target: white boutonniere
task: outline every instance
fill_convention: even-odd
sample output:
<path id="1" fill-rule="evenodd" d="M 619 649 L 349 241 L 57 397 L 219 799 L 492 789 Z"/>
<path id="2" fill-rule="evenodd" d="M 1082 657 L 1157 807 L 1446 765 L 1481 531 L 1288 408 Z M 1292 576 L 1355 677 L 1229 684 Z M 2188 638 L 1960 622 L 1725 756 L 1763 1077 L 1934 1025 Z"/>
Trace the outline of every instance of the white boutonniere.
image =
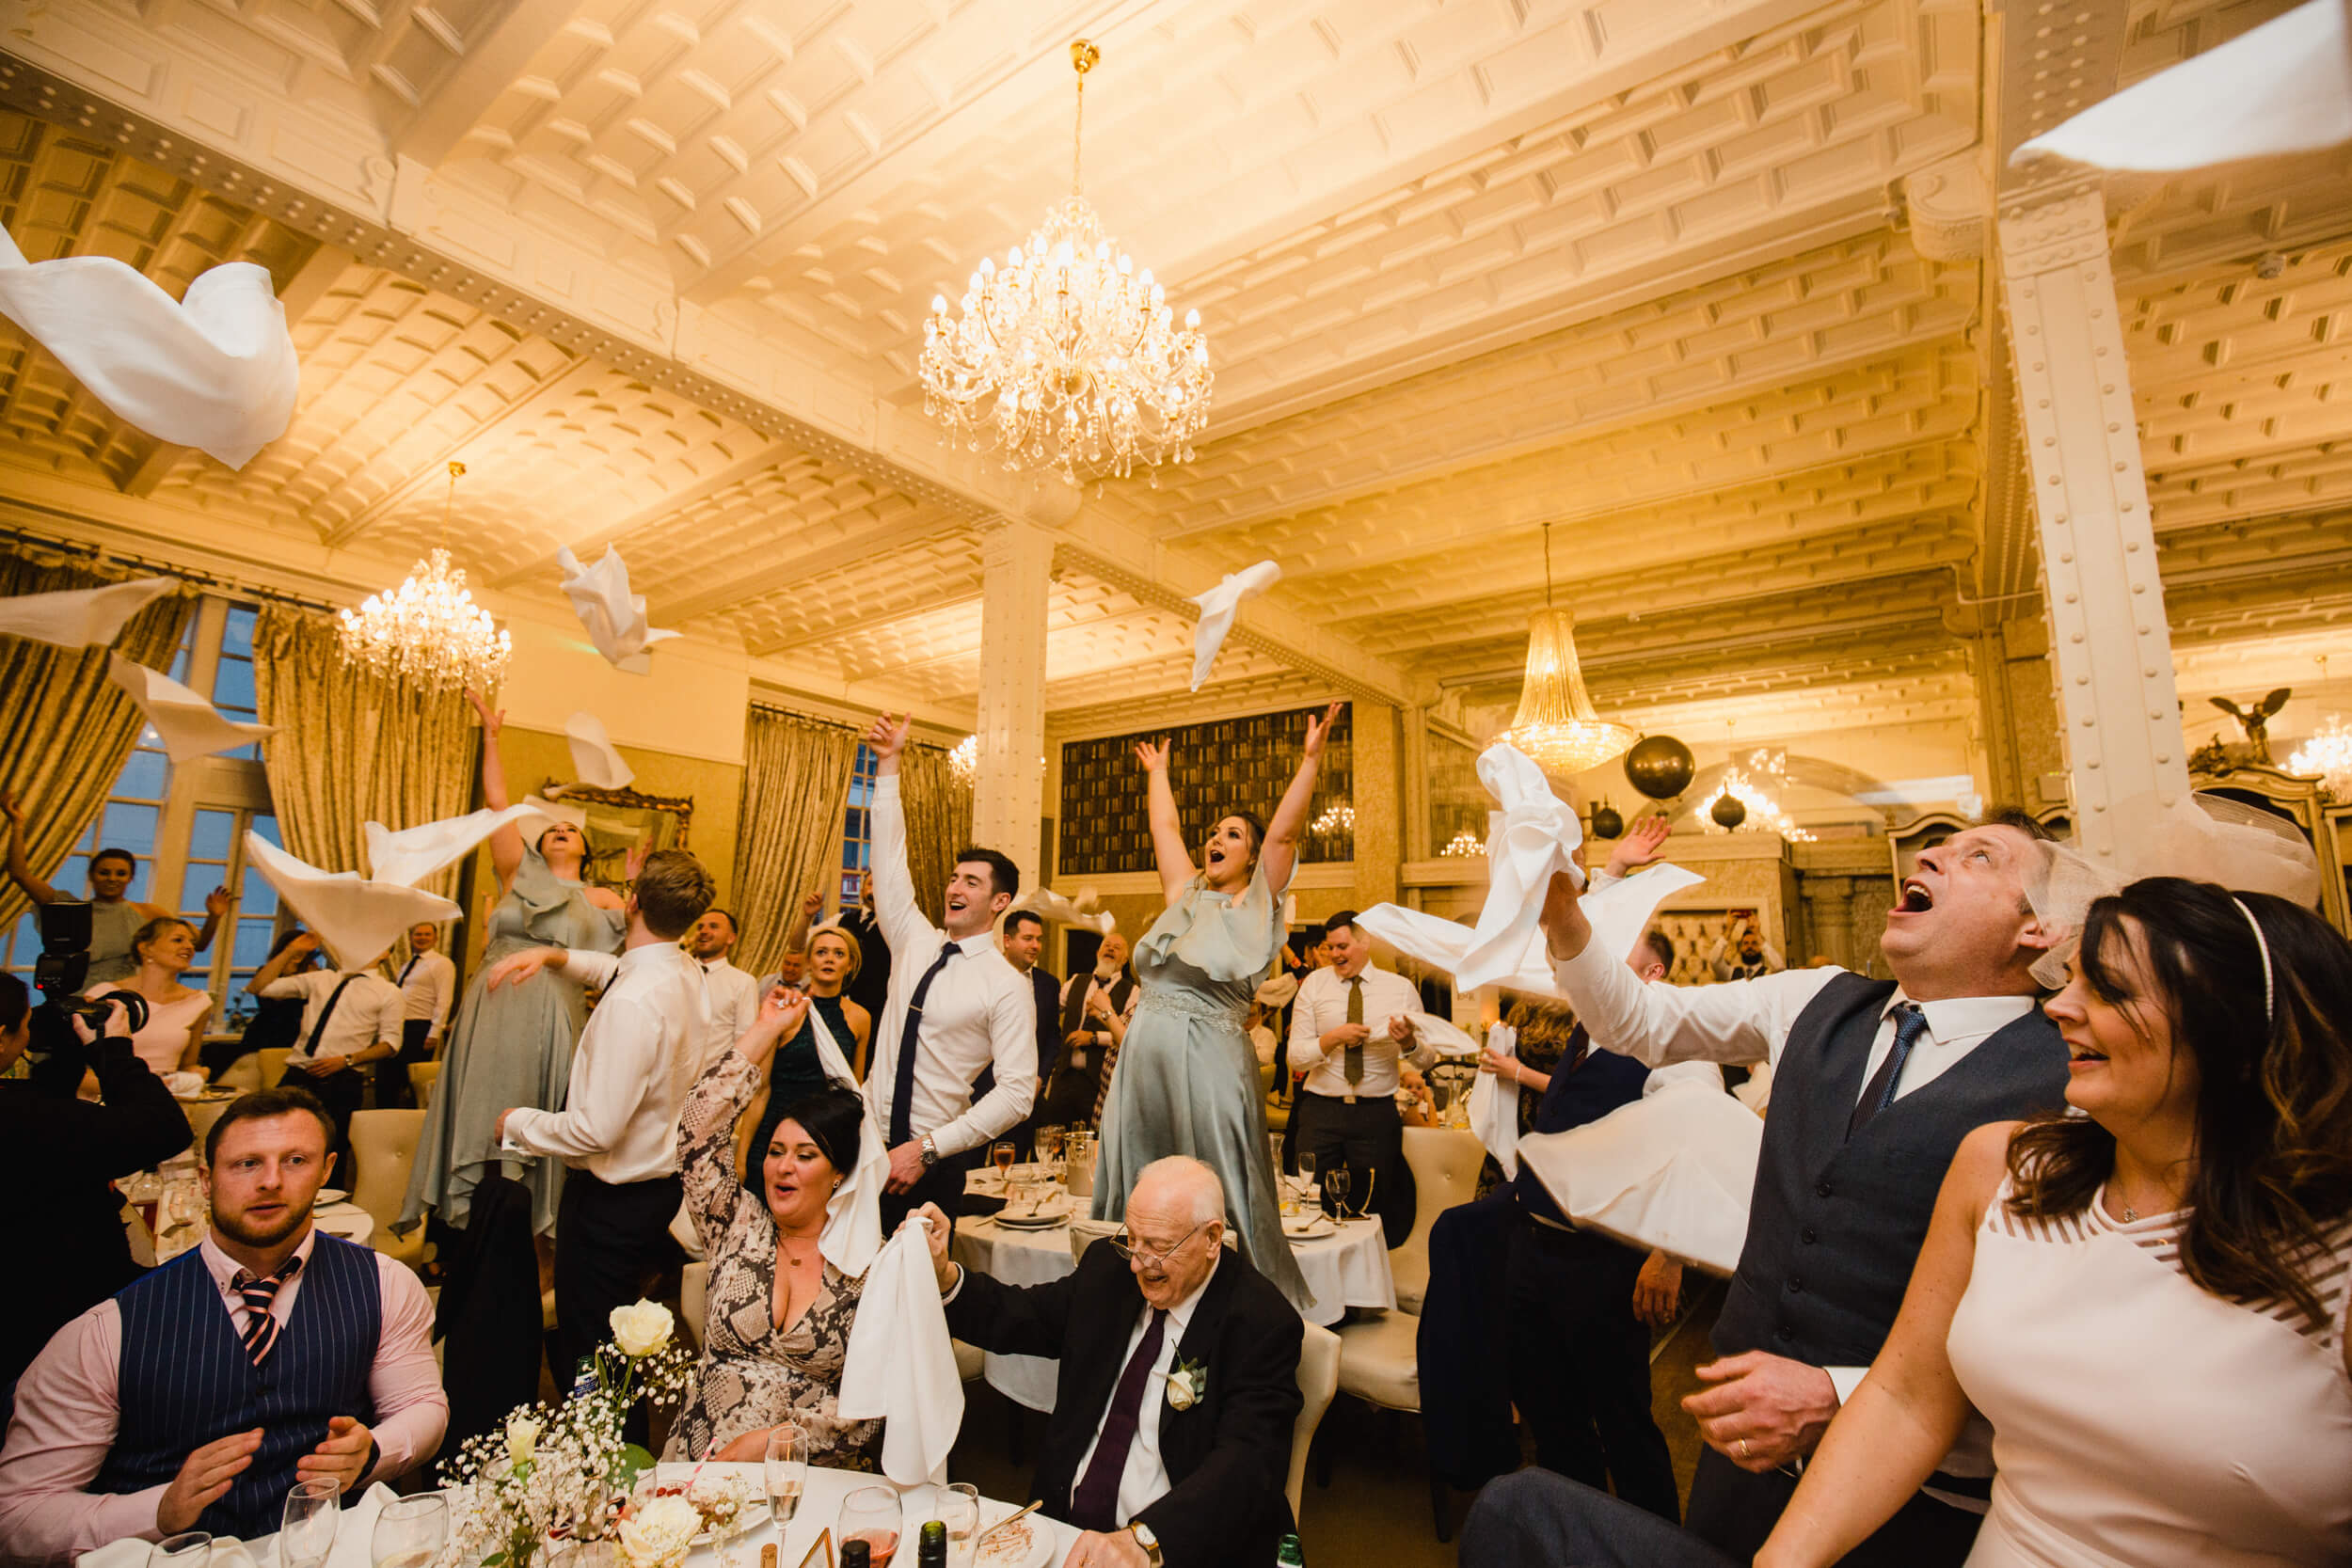
<path id="1" fill-rule="evenodd" d="M 1189 1409 L 1201 1399 L 1205 1391 L 1206 1374 L 1205 1367 L 1199 1363 L 1186 1360 L 1180 1354 L 1168 1378 L 1168 1402 L 1172 1409 L 1181 1412 Z"/>

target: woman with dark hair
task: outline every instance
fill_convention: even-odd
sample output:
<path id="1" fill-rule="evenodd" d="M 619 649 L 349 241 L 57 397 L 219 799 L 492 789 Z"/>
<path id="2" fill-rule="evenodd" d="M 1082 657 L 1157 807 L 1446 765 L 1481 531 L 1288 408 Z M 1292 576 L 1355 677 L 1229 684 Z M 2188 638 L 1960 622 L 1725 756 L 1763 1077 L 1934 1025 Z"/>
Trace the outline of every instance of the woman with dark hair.
<path id="1" fill-rule="evenodd" d="M 85 987 L 127 980 L 140 964 L 133 951 L 133 939 L 144 924 L 171 914 L 158 905 L 130 899 L 126 895 L 138 871 L 136 857 L 128 849 L 104 847 L 90 854 L 87 869 L 92 928 Z M 12 794 L 0 790 L 0 814 L 9 822 L 5 861 L 8 875 L 37 905 L 78 901 L 32 873 L 24 851 L 24 812 Z M 230 901 L 226 887 L 215 889 L 205 899 L 206 917 L 193 942 L 196 954 L 208 950 Z"/>
<path id="2" fill-rule="evenodd" d="M 136 993 L 148 1003 L 147 1023 L 129 1037 L 134 1051 L 156 1075 L 199 1069 L 205 1025 L 215 1006 L 209 992 L 181 985 L 180 976 L 195 962 L 195 927 L 176 916 L 165 915 L 148 920 L 133 937 L 132 952 L 138 965 L 126 980 L 89 987 L 85 993 L 93 999 L 120 990 Z M 95 1037 L 78 1018 L 74 1024 L 86 1044 Z M 120 1033 L 119 1022 L 110 1023 L 108 1033 Z"/>
<path id="3" fill-rule="evenodd" d="M 755 1101 L 741 1163 L 746 1185 L 756 1194 L 761 1180 L 759 1163 L 750 1152 L 766 1150 L 785 1112 L 794 1103 L 823 1089 L 829 1082 L 815 1037 L 819 1026 L 829 1034 L 844 1059 L 855 1065 L 864 1058 L 870 1030 L 870 1015 L 846 993 L 854 984 L 865 956 L 856 937 L 835 926 L 819 928 L 808 942 L 806 959 L 808 1011 L 796 1032 L 774 1050 L 765 1086 Z"/>
<path id="4" fill-rule="evenodd" d="M 466 1225 L 472 1190 L 495 1159 L 497 1117 L 508 1106 L 564 1109 L 575 1044 L 586 1014 L 581 990 L 552 968 L 511 986 L 489 989 L 486 979 L 501 958 L 535 946 L 617 953 L 626 928 L 625 901 L 616 892 L 582 881 L 588 844 L 579 827 L 558 821 L 527 846 L 516 824 L 504 824 L 487 840 L 500 894 L 488 926 L 485 951 L 453 1021 L 397 1229 L 406 1231 L 430 1209 L 453 1228 Z M 483 723 L 481 784 L 486 807 L 505 810 L 510 799 L 499 744 L 504 713 L 491 709 L 481 693 L 466 693 Z M 532 1190 L 534 1229 L 544 1236 L 554 1227 L 564 1168 L 558 1160 L 523 1161 L 523 1180 Z"/>
<path id="5" fill-rule="evenodd" d="M 709 1275 L 697 1386 L 672 1431 L 663 1457 L 670 1460 L 757 1461 L 772 1428 L 789 1423 L 807 1434 L 810 1462 L 835 1468 L 875 1470 L 879 1461 L 882 1422 L 841 1418 L 836 1400 L 863 1279 L 842 1274 L 818 1250 L 834 1195 L 857 1167 L 866 1105 L 852 1085 L 827 1085 L 786 1106 L 767 1142 L 755 1150 L 756 1190 L 737 1180 L 732 1134 L 781 1038 L 799 1030 L 810 1007 L 807 996 L 780 987 L 768 993 L 755 1024 L 693 1085 L 679 1117 L 678 1152 L 686 1202 L 708 1262 Z"/>
<path id="6" fill-rule="evenodd" d="M 1997 1476 L 1969 1564 L 2101 1568 L 2122 1563 L 2335 1564 L 2352 1560 L 2352 1365 L 2345 1330 L 2352 1265 L 2352 945 L 2310 911 L 2278 896 L 2154 877 L 2092 903 L 2069 984 L 2045 1006 L 2070 1049 L 2069 1115 L 1979 1129 L 1955 1157 L 1898 1323 L 1868 1374 L 1834 1420 L 1757 1565 L 1835 1563 L 1923 1483 L 1973 1410 L 1991 1420 Z"/>
<path id="7" fill-rule="evenodd" d="M 1169 747 L 1138 741 L 1134 752 L 1148 775 L 1152 836 L 1168 908 L 1133 951 L 1140 995 L 1122 1039 L 1103 1110 L 1101 1154 L 1093 1189 L 1093 1217 L 1121 1219 L 1126 1196 L 1146 1165 L 1169 1155 L 1188 1155 L 1212 1165 L 1222 1180 L 1234 1233 L 1250 1263 L 1303 1308 L 1313 1299 L 1283 1238 L 1256 1054 L 1244 1026 L 1250 1003 L 1287 934 L 1282 901 L 1292 877 L 1325 743 L 1342 705 L 1336 703 L 1308 723 L 1301 760 L 1268 825 L 1241 811 L 1219 816 L 1210 830 L 1196 869 L 1168 775 Z"/>

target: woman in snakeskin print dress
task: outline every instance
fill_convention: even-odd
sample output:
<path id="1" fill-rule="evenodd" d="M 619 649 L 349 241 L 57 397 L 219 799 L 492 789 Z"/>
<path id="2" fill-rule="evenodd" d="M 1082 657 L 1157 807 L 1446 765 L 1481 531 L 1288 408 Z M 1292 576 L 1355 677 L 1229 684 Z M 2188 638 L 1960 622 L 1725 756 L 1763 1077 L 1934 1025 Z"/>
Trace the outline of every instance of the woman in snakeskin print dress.
<path id="1" fill-rule="evenodd" d="M 818 1251 L 832 1192 L 856 1165 L 864 1104 L 852 1089 L 830 1085 L 788 1107 L 765 1148 L 754 1151 L 760 1174 L 756 1196 L 736 1179 L 733 1130 L 755 1098 L 778 1040 L 799 1029 L 809 1005 L 805 995 L 780 989 L 768 996 L 752 1029 L 700 1077 L 686 1101 L 679 1125 L 679 1153 L 686 1200 L 710 1266 L 698 1386 L 668 1438 L 665 1460 L 757 1461 L 771 1429 L 789 1423 L 806 1433 L 811 1462 L 834 1468 L 874 1470 L 881 1449 L 882 1422 L 841 1418 L 836 1395 L 863 1282 L 827 1262 Z"/>

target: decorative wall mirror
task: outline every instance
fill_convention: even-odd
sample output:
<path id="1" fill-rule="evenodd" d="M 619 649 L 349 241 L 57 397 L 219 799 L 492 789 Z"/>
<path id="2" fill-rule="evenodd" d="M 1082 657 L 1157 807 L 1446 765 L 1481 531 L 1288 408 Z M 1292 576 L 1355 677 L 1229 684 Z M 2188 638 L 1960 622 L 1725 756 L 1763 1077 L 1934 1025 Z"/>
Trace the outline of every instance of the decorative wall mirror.
<path id="1" fill-rule="evenodd" d="M 549 779 L 540 792 L 551 803 L 577 808 L 589 850 L 583 872 L 584 879 L 618 887 L 626 886 L 628 859 L 633 851 L 689 847 L 693 803 L 692 797 L 655 797 L 630 789 L 608 790 Z"/>

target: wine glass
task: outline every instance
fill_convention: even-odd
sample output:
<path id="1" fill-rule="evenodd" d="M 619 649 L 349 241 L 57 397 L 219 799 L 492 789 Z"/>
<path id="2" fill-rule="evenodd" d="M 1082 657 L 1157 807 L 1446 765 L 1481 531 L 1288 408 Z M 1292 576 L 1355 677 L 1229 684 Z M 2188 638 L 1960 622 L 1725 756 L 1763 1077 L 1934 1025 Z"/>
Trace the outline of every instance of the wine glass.
<path id="1" fill-rule="evenodd" d="M 867 1544 L 871 1556 L 872 1568 L 885 1568 L 897 1547 L 902 1526 L 902 1510 L 898 1492 L 887 1486 L 870 1486 L 851 1492 L 843 1503 L 837 1519 L 836 1537 L 841 1544 L 859 1539 Z"/>
<path id="2" fill-rule="evenodd" d="M 443 1493 L 423 1493 L 387 1503 L 379 1513 L 370 1544 L 373 1568 L 426 1568 L 438 1558 L 448 1539 L 450 1524 L 448 1501 Z"/>
<path id="3" fill-rule="evenodd" d="M 991 1164 L 998 1173 L 1000 1180 L 1005 1179 L 1015 1162 L 1015 1146 L 1010 1140 L 999 1140 L 991 1145 L 990 1155 Z"/>
<path id="4" fill-rule="evenodd" d="M 278 1556 L 283 1568 L 316 1568 L 326 1560 L 334 1544 L 339 1518 L 340 1482 L 332 1478 L 319 1478 L 297 1482 L 287 1494 L 282 1509 Z"/>
<path id="5" fill-rule="evenodd" d="M 1324 1172 L 1322 1181 L 1323 1191 L 1328 1201 L 1330 1212 L 1339 1219 L 1348 1218 L 1347 1200 L 1352 1183 L 1352 1173 L 1345 1164 L 1335 1164 Z"/>
<path id="6" fill-rule="evenodd" d="M 966 1568 L 974 1560 L 980 1516 L 979 1494 L 976 1485 L 969 1483 L 953 1483 L 941 1491 L 935 1502 L 946 1530 L 950 1568 Z"/>
<path id="7" fill-rule="evenodd" d="M 1310 1197 L 1315 1194 L 1318 1161 L 1316 1153 L 1300 1148 L 1294 1155 L 1302 1198 Z"/>
<path id="8" fill-rule="evenodd" d="M 159 1541 L 151 1548 L 150 1560 L 151 1568 L 203 1568 L 211 1553 L 213 1538 L 208 1531 L 191 1530 L 171 1535 Z"/>
<path id="9" fill-rule="evenodd" d="M 796 1425 L 786 1424 L 771 1429 L 768 1434 L 764 1460 L 765 1482 L 774 1520 L 780 1529 L 793 1520 L 805 1485 L 809 1461 L 809 1447 L 805 1433 Z"/>

